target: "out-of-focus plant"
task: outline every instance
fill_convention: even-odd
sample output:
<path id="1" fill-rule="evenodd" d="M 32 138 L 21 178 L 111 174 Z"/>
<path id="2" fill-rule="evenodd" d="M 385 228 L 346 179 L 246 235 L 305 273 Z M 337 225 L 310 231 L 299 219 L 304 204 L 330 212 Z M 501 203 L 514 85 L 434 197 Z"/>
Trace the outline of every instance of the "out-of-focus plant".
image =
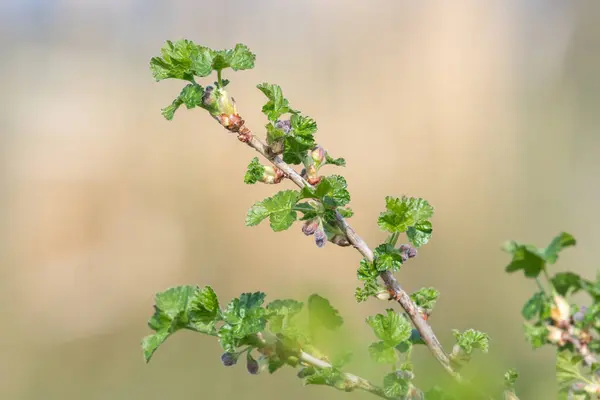
<path id="1" fill-rule="evenodd" d="M 254 68 L 255 56 L 243 43 L 230 50 L 214 50 L 186 40 L 165 43 L 160 56 L 151 59 L 150 68 L 156 81 L 172 78 L 189 82 L 173 102 L 161 111 L 169 121 L 180 107 L 205 109 L 223 127 L 261 155 L 271 165 L 263 165 L 257 156 L 251 160 L 244 177 L 245 184 L 281 184 L 291 181 L 299 190 L 284 189 L 253 205 L 246 215 L 246 226 L 255 226 L 267 219 L 274 232 L 286 230 L 298 221 L 304 234 L 313 237 L 317 248 L 323 248 L 328 242 L 341 247 L 352 246 L 362 255 L 356 274 L 361 284 L 354 293 L 358 302 L 374 299 L 399 303 L 400 311 L 389 308 L 365 320 L 377 339 L 364 349 L 374 362 L 388 365 L 390 370 L 375 383 L 344 370 L 350 357 L 348 353 L 328 354 L 324 351 L 323 334 L 335 336 L 344 321 L 328 300 L 316 294 L 311 295 L 305 303 L 294 299 L 277 299 L 267 303 L 263 292 L 245 293 L 223 305 L 211 287 L 183 286 L 171 288 L 156 295 L 155 312 L 148 324 L 154 333 L 144 338 L 142 344 L 145 360 L 149 361 L 156 350 L 167 338 L 178 330 L 186 329 L 216 337 L 224 351 L 220 361 L 226 366 L 232 366 L 242 360 L 250 374 L 257 374 L 264 370 L 273 373 L 285 366 L 296 368 L 304 384 L 325 385 L 345 391 L 363 390 L 385 399 L 440 399 L 493 398 L 516 399 L 514 385 L 517 375 L 513 369 L 505 374 L 504 386 L 499 378 L 497 388 L 482 390 L 476 382 L 470 382 L 460 374 L 475 350 L 487 352 L 489 344 L 488 334 L 471 329 L 462 332 L 454 330 L 455 344 L 449 353 L 444 350 L 427 321 L 440 294 L 429 286 L 409 294 L 400 285 L 394 275 L 431 239 L 433 208 L 425 199 L 413 197 L 385 197 L 385 208 L 376 222 L 388 235 L 373 251 L 346 222 L 353 214 L 346 180 L 340 175 L 323 175 L 324 166 L 345 166 L 344 158 L 333 158 L 315 139 L 317 128 L 315 120 L 292 107 L 277 84 L 261 83 L 257 87 L 268 99 L 261 109 L 267 118 L 265 142 L 260 139 L 247 127 L 226 87 L 230 82 L 222 76 L 224 71 Z M 571 308 L 563 296 L 578 290 L 586 290 L 600 298 L 600 286 L 568 273 L 550 279 L 553 291 L 542 290 L 528 302 L 523 314 L 529 319 L 540 318 L 535 324 L 529 326 L 527 333 L 535 344 L 555 343 L 568 353 L 560 353 L 561 377 L 569 376 L 569 389 L 573 392 L 589 392 L 597 382 L 594 374 L 583 375 L 576 367 L 583 359 L 591 369 L 597 368 L 589 355 L 597 349 L 589 329 L 598 329 L 597 304 L 585 309 Z M 545 263 L 553 263 L 561 249 L 575 242 L 565 234 L 543 251 L 511 242 L 507 249 L 515 256 L 508 271 L 524 269 L 527 276 L 536 276 L 545 271 Z M 457 396 L 455 389 L 437 386 L 426 390 L 417 387 L 411 355 L 413 346 L 426 346 L 463 394 Z M 202 86 L 195 79 L 207 77 L 214 73 L 217 79 L 212 85 Z M 398 244 L 401 235 L 405 236 L 407 244 Z"/>

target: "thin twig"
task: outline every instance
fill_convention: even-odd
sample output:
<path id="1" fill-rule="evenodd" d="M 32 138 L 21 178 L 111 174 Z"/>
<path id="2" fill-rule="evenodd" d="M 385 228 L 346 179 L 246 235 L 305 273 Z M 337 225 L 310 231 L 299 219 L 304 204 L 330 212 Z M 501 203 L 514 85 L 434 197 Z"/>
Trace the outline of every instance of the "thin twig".
<path id="1" fill-rule="evenodd" d="M 433 355 L 447 372 L 458 381 L 462 382 L 461 376 L 452 368 L 449 358 L 429 325 L 418 311 L 417 307 L 410 297 L 408 293 L 403 290 L 391 271 L 384 271 L 380 276 L 385 284 L 393 299 L 397 301 L 408 315 L 423 340 Z M 238 139 L 257 151 L 274 165 L 285 173 L 288 178 L 300 188 L 313 187 L 278 155 L 272 154 L 269 147 L 259 139 L 245 126 L 240 118 L 241 124 L 235 127 L 225 126 L 228 130 L 238 133 Z M 347 237 L 349 241 L 369 262 L 373 262 L 374 258 L 373 252 L 366 243 L 345 220 L 340 213 L 336 211 L 336 217 L 340 227 Z"/>
<path id="2" fill-rule="evenodd" d="M 348 373 L 343 373 L 341 374 L 345 381 L 349 382 L 353 388 L 363 390 L 382 398 L 389 399 L 391 397 L 386 396 L 383 389 L 373 384 L 369 381 L 361 377 Z M 307 353 L 302 351 L 299 356 L 299 360 L 304 363 L 318 368 L 325 369 L 332 368 L 332 365 Z"/>

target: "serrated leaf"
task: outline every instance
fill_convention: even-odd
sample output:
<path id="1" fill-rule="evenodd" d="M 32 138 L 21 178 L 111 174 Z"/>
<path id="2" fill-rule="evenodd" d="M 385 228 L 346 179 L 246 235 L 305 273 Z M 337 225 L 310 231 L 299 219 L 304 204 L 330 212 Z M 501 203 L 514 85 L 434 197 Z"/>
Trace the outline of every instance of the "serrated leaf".
<path id="1" fill-rule="evenodd" d="M 244 339 L 263 330 L 266 325 L 265 310 L 262 306 L 266 295 L 262 292 L 256 292 L 254 293 L 243 293 L 239 298 L 233 299 L 222 313 L 223 319 L 225 323 L 218 331 L 219 340 L 224 350 L 228 352 L 235 352 L 237 347 L 241 345 Z"/>
<path id="2" fill-rule="evenodd" d="M 582 359 L 580 356 L 571 354 L 569 351 L 562 351 L 557 354 L 556 365 L 556 377 L 560 391 L 568 391 L 573 383 L 579 380 L 582 380 L 582 376 L 579 367 L 581 363 Z"/>
<path id="3" fill-rule="evenodd" d="M 142 345 L 146 362 L 150 360 L 156 350 L 170 335 L 181 329 L 192 329 L 203 333 L 214 334 L 215 330 L 215 323 L 219 320 L 218 311 L 218 301 L 214 292 L 210 287 L 201 288 L 190 286 L 178 286 L 156 294 L 155 299 L 155 312 L 148 322 L 149 327 L 157 332 L 143 339 Z M 203 304 L 207 304 L 210 308 L 202 308 L 198 308 Z"/>
<path id="4" fill-rule="evenodd" d="M 174 100 L 173 100 L 172 104 L 166 107 L 161 110 L 162 115 L 168 120 L 172 120 L 175 113 L 181 105 L 185 105 L 187 109 L 189 109 L 202 106 L 202 97 L 204 94 L 204 90 L 201 85 L 195 84 L 187 84 L 182 90 L 179 96 Z"/>
<path id="5" fill-rule="evenodd" d="M 485 333 L 471 329 L 466 331 L 461 333 L 461 332 L 457 330 L 452 330 L 458 345 L 467 355 L 470 355 L 474 349 L 480 349 L 482 352 L 487 353 L 489 349 L 489 336 Z"/>
<path id="6" fill-rule="evenodd" d="M 292 128 L 294 135 L 302 137 L 308 140 L 313 140 L 313 135 L 317 130 L 317 125 L 315 121 L 310 117 L 304 116 L 297 114 L 293 114 L 290 119 L 291 128 Z"/>
<path id="7" fill-rule="evenodd" d="M 389 346 L 394 347 L 400 343 L 409 339 L 411 335 L 411 325 L 404 316 L 391 309 L 387 309 L 385 315 L 379 314 L 371 316 L 366 319 L 367 324 L 372 328 L 375 335 Z"/>
<path id="8" fill-rule="evenodd" d="M 378 222 L 380 228 L 391 233 L 398 232 L 406 232 L 411 227 L 424 223 L 433 216 L 433 208 L 425 199 L 402 196 L 402 198 L 396 198 L 388 196 L 386 199 L 386 205 L 387 211 L 381 213 Z"/>
<path id="9" fill-rule="evenodd" d="M 324 368 L 320 369 L 314 369 L 311 374 L 305 377 L 304 385 L 325 385 L 333 387 L 340 390 L 353 390 L 349 382 L 347 385 L 343 376 L 339 370 L 332 368 Z"/>
<path id="10" fill-rule="evenodd" d="M 394 364 L 398 362 L 398 357 L 395 348 L 388 346 L 385 342 L 382 341 L 373 343 L 369 347 L 369 353 L 371 357 L 375 362 L 385 364 Z"/>
<path id="11" fill-rule="evenodd" d="M 211 64 L 210 49 L 202 48 L 191 41 L 183 39 L 173 42 L 168 40 L 161 50 L 162 57 L 153 57 L 150 62 L 150 69 L 156 81 L 171 78 L 186 80 L 192 80 L 194 76 L 207 76 L 212 70 Z"/>
<path id="12" fill-rule="evenodd" d="M 514 241 L 510 241 L 504 245 L 503 250 L 511 254 L 512 254 L 512 259 L 510 264 L 504 270 L 509 273 L 521 270 L 523 271 L 526 277 L 534 278 L 538 276 L 545 267 L 545 261 L 538 249 L 533 246 L 523 245 Z"/>
<path id="13" fill-rule="evenodd" d="M 254 184 L 262 179 L 265 172 L 265 168 L 259 161 L 258 157 L 254 157 L 248 166 L 247 171 L 244 177 L 244 183 L 249 184 Z"/>
<path id="14" fill-rule="evenodd" d="M 535 325 L 525 322 L 524 324 L 525 334 L 526 338 L 531 345 L 535 349 L 540 347 L 547 343 L 548 332 L 549 333 L 547 328 L 539 323 Z"/>
<path id="15" fill-rule="evenodd" d="M 584 280 L 577 274 L 570 272 L 561 272 L 554 275 L 554 276 L 551 280 L 552 285 L 558 294 L 562 296 L 567 296 L 567 295 L 576 293 L 582 289 L 582 284 Z"/>
<path id="16" fill-rule="evenodd" d="M 221 70 L 225 68 L 232 68 L 234 71 L 252 69 L 254 66 L 256 57 L 245 44 L 237 43 L 234 49 L 214 51 L 212 68 L 215 70 Z"/>
<path id="17" fill-rule="evenodd" d="M 536 317 L 542 317 L 543 319 L 543 314 L 549 314 L 545 317 L 549 316 L 550 306 L 551 306 L 544 292 L 538 292 L 533 295 L 526 303 L 522 309 L 521 315 L 527 320 L 530 320 Z"/>
<path id="18" fill-rule="evenodd" d="M 418 223 L 412 226 L 407 229 L 407 236 L 411 244 L 415 247 L 419 247 L 428 243 L 432 235 L 432 224 L 428 221 L 423 221 L 425 222 Z"/>
<path id="19" fill-rule="evenodd" d="M 267 130 L 267 144 L 270 146 L 283 141 L 286 135 L 286 133 L 281 129 L 274 126 L 273 123 L 268 123 L 265 127 Z"/>
<path id="20" fill-rule="evenodd" d="M 402 264 L 402 257 L 400 251 L 393 246 L 389 244 L 382 244 L 377 247 L 374 251 L 374 263 L 375 267 L 379 272 L 388 271 L 398 271 Z"/>
<path id="21" fill-rule="evenodd" d="M 433 310 L 436 302 L 440 294 L 435 288 L 430 287 L 428 288 L 422 288 L 415 292 L 410 295 L 411 298 L 416 305 L 424 310 L 429 311 Z"/>
<path id="22" fill-rule="evenodd" d="M 288 299 L 284 300 L 275 300 L 267 305 L 267 319 L 268 319 L 271 332 L 276 334 L 284 331 L 291 323 L 292 318 L 299 313 L 303 307 L 303 303 L 295 300 Z"/>
<path id="23" fill-rule="evenodd" d="M 410 387 L 410 382 L 397 374 L 396 372 L 392 372 L 384 377 L 384 392 L 386 396 L 393 398 L 403 398 L 408 395 Z"/>
<path id="24" fill-rule="evenodd" d="M 267 116 L 269 120 L 275 122 L 281 115 L 292 112 L 297 112 L 291 108 L 287 99 L 283 97 L 281 87 L 278 85 L 266 83 L 263 83 L 256 86 L 269 100 L 262 108 L 262 112 Z"/>
<path id="25" fill-rule="evenodd" d="M 509 369 L 504 375 L 504 384 L 506 388 L 511 389 L 513 388 L 519 376 L 518 372 L 514 369 Z"/>
<path id="26" fill-rule="evenodd" d="M 308 300 L 309 322 L 311 332 L 314 332 L 321 328 L 333 331 L 343 325 L 343 319 L 339 314 L 338 310 L 333 307 L 328 300 L 316 294 L 312 294 Z"/>
<path id="27" fill-rule="evenodd" d="M 346 166 L 346 162 L 344 158 L 333 158 L 327 154 L 326 155 L 326 161 L 324 165 L 328 165 L 326 164 L 340 166 L 344 167 Z"/>
<path id="28" fill-rule="evenodd" d="M 545 248 L 543 252 L 545 260 L 550 264 L 554 264 L 558 258 L 558 254 L 565 248 L 575 246 L 576 242 L 575 238 L 571 235 L 562 231 L 560 234 L 555 237 L 547 248 Z"/>
<path id="29" fill-rule="evenodd" d="M 291 190 L 285 190 L 277 193 L 272 197 L 263 200 L 254 204 L 247 213 L 246 222 L 246 226 L 254 226 L 258 224 L 269 216 L 271 229 L 276 232 L 288 229 L 297 218 L 297 213 L 294 207 L 299 199 L 299 192 Z"/>

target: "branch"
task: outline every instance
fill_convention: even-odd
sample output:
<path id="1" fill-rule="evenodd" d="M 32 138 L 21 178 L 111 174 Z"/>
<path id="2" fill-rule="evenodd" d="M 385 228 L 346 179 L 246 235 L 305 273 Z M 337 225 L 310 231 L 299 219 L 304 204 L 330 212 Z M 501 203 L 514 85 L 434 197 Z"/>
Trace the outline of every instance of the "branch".
<path id="1" fill-rule="evenodd" d="M 443 349 L 432 329 L 418 311 L 417 307 L 407 292 L 403 290 L 391 271 L 384 271 L 380 276 L 392 298 L 397 301 L 406 312 L 425 343 L 433 355 L 447 372 L 458 381 L 462 383 L 462 378 L 452 367 L 448 356 Z M 278 168 L 293 182 L 300 188 L 312 186 L 279 156 L 272 153 L 270 147 L 253 135 L 250 129 L 245 126 L 244 122 L 239 115 L 234 115 L 229 118 L 215 118 L 228 130 L 238 134 L 238 139 L 257 151 Z M 347 237 L 349 241 L 369 262 L 373 262 L 374 258 L 373 252 L 366 243 L 354 230 L 340 214 L 336 211 L 336 217 L 340 227 Z"/>

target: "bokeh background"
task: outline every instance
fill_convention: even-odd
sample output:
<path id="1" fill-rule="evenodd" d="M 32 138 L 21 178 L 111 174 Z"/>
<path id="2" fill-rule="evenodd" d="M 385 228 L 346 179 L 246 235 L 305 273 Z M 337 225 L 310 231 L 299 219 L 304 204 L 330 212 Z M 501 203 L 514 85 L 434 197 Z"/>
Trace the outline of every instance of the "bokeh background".
<path id="1" fill-rule="evenodd" d="M 398 275 L 407 291 L 433 285 L 443 293 L 431 322 L 447 349 L 453 344 L 451 329 L 478 328 L 492 336 L 490 356 L 476 358 L 481 365 L 495 365 L 499 375 L 510 366 L 521 370 L 521 399 L 554 399 L 553 350 L 531 351 L 522 334 L 520 307 L 534 290 L 534 282 L 502 272 L 508 258 L 499 248 L 507 238 L 544 245 L 562 229 L 578 237 L 578 247 L 565 253 L 556 267 L 594 276 L 600 254 L 600 132 L 600 52 L 600 1 L 545 1 L 365 1 L 319 0 L 300 1 L 4 0 L 0 2 L 0 82 L 0 274 L 0 398 L 29 400 L 210 398 L 215 399 L 367 399 L 368 395 L 339 393 L 327 387 L 302 388 L 293 371 L 281 371 L 278 377 L 248 375 L 243 366 L 227 369 L 219 366 L 220 348 L 215 340 L 184 332 L 172 337 L 148 366 L 143 362 L 139 341 L 146 334 L 154 293 L 176 284 L 211 284 L 226 301 L 244 291 L 266 290 L 270 298 L 327 294 L 340 309 L 361 353 L 373 339 L 363 318 L 383 309 L 383 303 L 373 301 L 356 306 L 353 297 L 359 253 L 330 245 L 320 250 L 296 228 L 275 235 L 265 226 L 244 228 L 246 208 L 274 191 L 275 187 L 243 185 L 242 176 L 253 154 L 217 125 L 205 112 L 181 110 L 169 123 L 159 113 L 180 92 L 181 82 L 153 82 L 147 65 L 166 39 L 187 38 L 211 47 L 225 48 L 244 41 L 258 56 L 255 70 L 231 74 L 230 89 L 250 127 L 260 131 L 266 120 L 260 111 L 264 98 L 254 85 L 264 81 L 280 84 L 293 106 L 318 120 L 318 140 L 332 155 L 345 157 L 349 166 L 343 170 L 351 188 L 354 228 L 373 246 L 385 238 L 375 225 L 386 195 L 424 196 L 436 207 L 433 240 Z M 433 376 L 437 369 L 424 349 L 416 352 L 421 376 Z M 377 376 L 375 366 L 356 361 L 350 368 L 369 377 Z"/>

